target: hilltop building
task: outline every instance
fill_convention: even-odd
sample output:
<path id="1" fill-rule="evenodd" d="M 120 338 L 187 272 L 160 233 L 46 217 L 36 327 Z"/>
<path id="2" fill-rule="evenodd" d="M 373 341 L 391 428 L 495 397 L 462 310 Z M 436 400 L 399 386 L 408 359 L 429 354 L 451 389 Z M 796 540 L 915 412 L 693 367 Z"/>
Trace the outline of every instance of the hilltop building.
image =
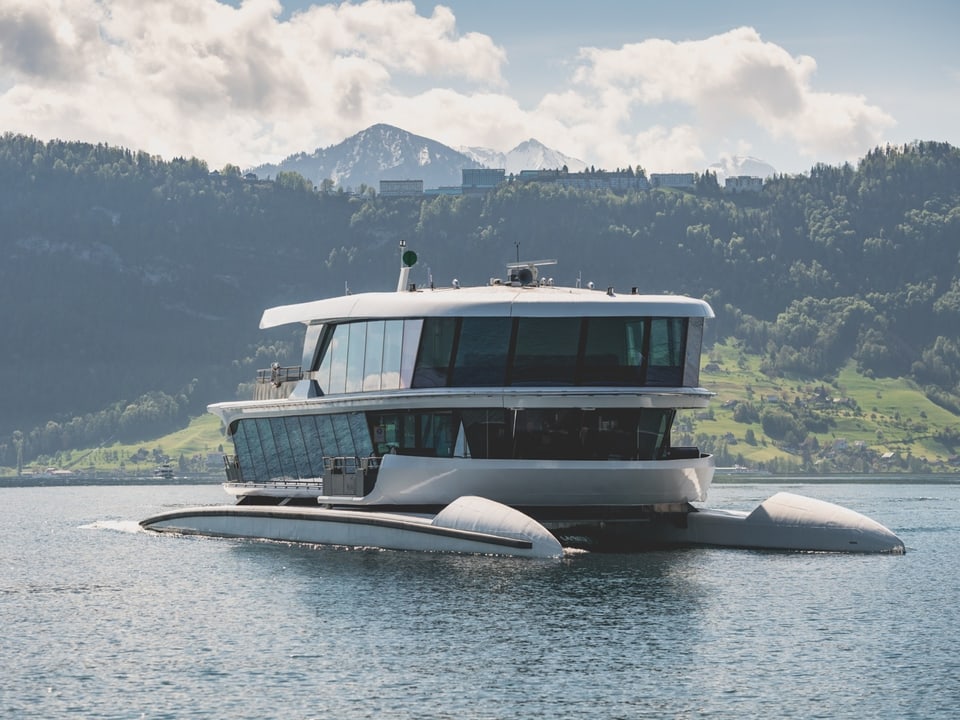
<path id="1" fill-rule="evenodd" d="M 695 185 L 695 173 L 655 173 L 650 175 L 650 183 L 652 187 L 659 188 L 693 189 Z"/>
<path id="2" fill-rule="evenodd" d="M 751 176 L 736 176 L 726 178 L 724 184 L 724 190 L 731 193 L 750 192 L 761 192 L 763 187 L 763 178 Z"/>
<path id="3" fill-rule="evenodd" d="M 462 180 L 461 191 L 463 195 L 476 194 L 484 194 L 493 189 L 505 180 L 505 169 L 501 168 L 497 169 L 481 168 L 462 168 Z"/>
<path id="4" fill-rule="evenodd" d="M 407 180 L 379 180 L 379 195 L 386 197 L 406 197 L 419 196 L 424 195 L 423 180 L 405 179 Z"/>

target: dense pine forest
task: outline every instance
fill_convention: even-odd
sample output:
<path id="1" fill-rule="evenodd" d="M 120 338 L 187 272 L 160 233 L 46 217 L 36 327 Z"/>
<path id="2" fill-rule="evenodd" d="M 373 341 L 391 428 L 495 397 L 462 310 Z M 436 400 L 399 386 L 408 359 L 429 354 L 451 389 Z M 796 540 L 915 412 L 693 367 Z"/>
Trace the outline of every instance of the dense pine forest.
<path id="1" fill-rule="evenodd" d="M 556 258 L 555 282 L 686 294 L 709 299 L 718 316 L 708 327 L 710 343 L 736 338 L 744 350 L 760 357 L 764 374 L 827 379 L 852 362 L 867 377 L 907 377 L 940 407 L 960 416 L 960 149 L 933 141 L 875 149 L 855 165 L 815 166 L 807 173 L 770 179 L 761 193 L 725 194 L 710 173 L 699 177 L 694 191 L 659 189 L 621 194 L 563 188 L 547 183 L 508 182 L 487 195 L 390 198 L 317 189 L 293 172 L 262 181 L 229 166 L 212 171 L 201 159 L 166 160 L 127 149 L 6 134 L 0 140 L 0 369 L 5 380 L 0 417 L 0 467 L 75 448 L 156 437 L 186 423 L 210 402 L 245 394 L 257 368 L 299 359 L 297 327 L 261 333 L 257 326 L 263 307 L 395 286 L 401 239 L 422 258 L 411 279 L 419 284 L 484 283 L 513 259 Z"/>

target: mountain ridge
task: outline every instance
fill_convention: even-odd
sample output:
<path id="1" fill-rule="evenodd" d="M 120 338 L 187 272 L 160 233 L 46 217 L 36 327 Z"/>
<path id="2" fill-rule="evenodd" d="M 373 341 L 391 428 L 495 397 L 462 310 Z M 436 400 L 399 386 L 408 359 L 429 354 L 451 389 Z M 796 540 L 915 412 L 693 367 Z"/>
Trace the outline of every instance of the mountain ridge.
<path id="1" fill-rule="evenodd" d="M 480 167 L 480 163 L 437 141 L 411 133 L 391 125 L 380 123 L 359 132 L 337 144 L 307 152 L 296 153 L 275 164 L 265 164 L 254 167 L 250 171 L 259 176 L 274 177 L 281 172 L 297 172 L 320 188 L 327 179 L 343 189 L 357 191 L 363 186 L 377 188 L 380 180 L 422 179 L 425 187 L 461 185 L 461 169 Z"/>
<path id="2" fill-rule="evenodd" d="M 378 189 L 380 180 L 422 180 L 426 189 L 460 185 L 462 168 L 503 168 L 509 176 L 525 170 L 559 169 L 565 167 L 572 173 L 588 169 L 587 162 L 548 147 L 535 138 L 529 138 L 505 153 L 485 147 L 463 146 L 456 148 L 385 123 L 378 123 L 333 145 L 293 154 L 278 163 L 257 165 L 249 170 L 258 176 L 273 178 L 282 172 L 297 172 L 318 187 L 327 185 L 357 192 L 362 188 Z M 731 156 L 711 165 L 708 170 L 716 172 L 721 183 L 724 177 L 751 175 L 767 178 L 777 173 L 772 166 L 756 158 Z"/>

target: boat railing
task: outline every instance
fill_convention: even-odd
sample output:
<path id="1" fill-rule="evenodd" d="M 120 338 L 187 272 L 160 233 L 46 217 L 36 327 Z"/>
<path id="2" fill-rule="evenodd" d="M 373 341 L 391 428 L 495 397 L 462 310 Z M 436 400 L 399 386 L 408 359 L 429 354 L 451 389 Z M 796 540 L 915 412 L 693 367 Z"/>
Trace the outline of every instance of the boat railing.
<path id="1" fill-rule="evenodd" d="M 276 362 L 269 368 L 257 370 L 256 382 L 259 384 L 265 384 L 269 383 L 278 388 L 288 382 L 297 382 L 303 378 L 302 366 L 281 366 Z"/>
<path id="2" fill-rule="evenodd" d="M 369 457 L 343 456 L 323 456 L 323 478 L 304 479 L 285 477 L 266 480 L 244 480 L 238 456 L 224 454 L 223 458 L 227 484 L 267 488 L 284 487 L 323 488 L 326 495 L 364 495 L 369 490 L 368 485 L 372 483 L 380 466 L 381 458 L 373 456 Z"/>
<path id="3" fill-rule="evenodd" d="M 228 483 L 239 483 L 243 481 L 238 456 L 224 454 L 223 459 Z"/>
<path id="4" fill-rule="evenodd" d="M 304 374 L 301 366 L 281 366 L 277 363 L 273 363 L 270 368 L 258 370 L 254 387 L 254 400 L 281 399 L 287 397 L 299 381 L 303 379 Z"/>

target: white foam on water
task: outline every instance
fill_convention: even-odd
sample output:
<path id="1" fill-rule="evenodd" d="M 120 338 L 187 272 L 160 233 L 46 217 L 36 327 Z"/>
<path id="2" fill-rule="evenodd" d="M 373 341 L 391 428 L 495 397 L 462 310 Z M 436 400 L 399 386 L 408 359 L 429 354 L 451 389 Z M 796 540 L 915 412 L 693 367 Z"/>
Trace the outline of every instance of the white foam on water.
<path id="1" fill-rule="evenodd" d="M 134 534 L 145 532 L 137 520 L 98 520 L 91 523 L 80 526 L 80 529 L 106 530 L 123 533 Z"/>

